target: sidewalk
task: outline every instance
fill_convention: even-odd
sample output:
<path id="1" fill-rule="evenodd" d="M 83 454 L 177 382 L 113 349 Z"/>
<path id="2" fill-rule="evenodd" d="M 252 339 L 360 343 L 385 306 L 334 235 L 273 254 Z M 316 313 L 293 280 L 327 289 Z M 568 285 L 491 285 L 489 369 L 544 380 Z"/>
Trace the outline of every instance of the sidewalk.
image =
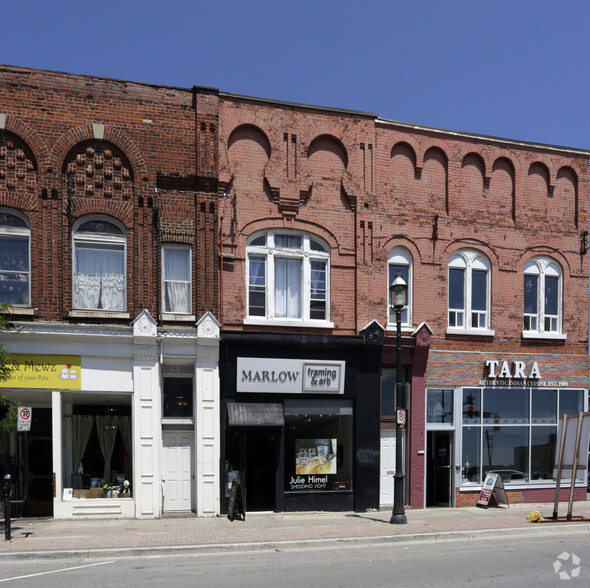
<path id="1" fill-rule="evenodd" d="M 492 533 L 550 533 L 565 526 L 584 532 L 590 531 L 590 501 L 573 502 L 573 522 L 566 522 L 567 502 L 559 504 L 559 522 L 530 523 L 525 520 L 529 510 L 539 510 L 546 519 L 552 516 L 553 503 L 513 505 L 506 507 L 406 510 L 407 524 L 393 525 L 389 523 L 391 511 L 359 513 L 283 513 L 247 514 L 245 521 L 230 521 L 226 518 L 168 517 L 157 520 L 85 520 L 13 519 L 11 524 L 12 540 L 5 542 L 3 521 L 0 527 L 0 559 L 85 558 L 104 558 L 171 553 L 196 553 L 208 551 L 279 549 L 308 547 L 328 543 L 369 543 L 420 540 L 436 541 L 464 537 L 479 537 Z"/>

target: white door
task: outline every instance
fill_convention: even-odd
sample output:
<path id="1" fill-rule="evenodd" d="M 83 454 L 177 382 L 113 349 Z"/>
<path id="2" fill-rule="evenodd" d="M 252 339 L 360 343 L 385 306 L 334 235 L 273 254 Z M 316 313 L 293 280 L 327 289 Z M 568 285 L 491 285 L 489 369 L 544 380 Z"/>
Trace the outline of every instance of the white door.
<path id="1" fill-rule="evenodd" d="M 395 472 L 396 434 L 394 429 L 389 431 L 381 431 L 381 453 L 380 476 L 380 506 L 393 506 L 394 479 L 393 475 Z"/>
<path id="2" fill-rule="evenodd" d="M 183 433 L 169 432 L 163 432 L 162 468 L 163 490 L 163 512 L 180 511 L 191 511 L 193 507 L 193 474 L 192 470 L 194 437 L 194 433 L 190 432 Z"/>

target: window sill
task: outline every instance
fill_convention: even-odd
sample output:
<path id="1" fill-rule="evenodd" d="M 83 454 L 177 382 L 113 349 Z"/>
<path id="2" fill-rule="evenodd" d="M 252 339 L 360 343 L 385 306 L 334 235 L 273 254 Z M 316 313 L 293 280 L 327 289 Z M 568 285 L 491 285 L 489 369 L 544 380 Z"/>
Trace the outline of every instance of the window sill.
<path id="1" fill-rule="evenodd" d="M 412 333 L 415 331 L 415 327 L 411 325 L 402 323 L 401 327 L 401 331 L 403 332 L 407 332 Z M 387 323 L 385 329 L 386 331 L 395 332 L 397 331 L 397 324 L 395 323 Z"/>
<path id="2" fill-rule="evenodd" d="M 522 338 L 525 339 L 550 340 L 567 340 L 567 334 L 555 333 L 550 333 L 531 331 L 522 331 Z"/>
<path id="3" fill-rule="evenodd" d="M 164 417 L 160 420 L 162 425 L 189 425 L 193 426 L 195 421 L 193 417 Z"/>
<path id="4" fill-rule="evenodd" d="M 176 313 L 162 313 L 161 318 L 164 321 L 187 322 L 195 322 L 197 318 L 193 315 L 184 314 Z"/>
<path id="5" fill-rule="evenodd" d="M 36 309 L 28 307 L 8 307 L 5 312 L 9 315 L 13 315 L 34 316 L 35 312 Z"/>
<path id="6" fill-rule="evenodd" d="M 316 328 L 333 328 L 335 323 L 328 321 L 317 321 L 297 319 L 276 319 L 254 318 L 245 318 L 243 322 L 244 325 L 271 326 L 297 327 Z"/>
<path id="7" fill-rule="evenodd" d="M 93 311 L 91 310 L 73 310 L 68 313 L 68 317 L 75 318 L 106 318 L 125 319 L 129 319 L 130 317 L 129 313 L 123 312 L 107 312 L 100 310 Z"/>
<path id="8" fill-rule="evenodd" d="M 486 329 L 469 329 L 453 327 L 449 327 L 445 330 L 447 335 L 457 335 L 472 336 L 487 337 L 491 337 L 495 336 L 495 331 Z"/>

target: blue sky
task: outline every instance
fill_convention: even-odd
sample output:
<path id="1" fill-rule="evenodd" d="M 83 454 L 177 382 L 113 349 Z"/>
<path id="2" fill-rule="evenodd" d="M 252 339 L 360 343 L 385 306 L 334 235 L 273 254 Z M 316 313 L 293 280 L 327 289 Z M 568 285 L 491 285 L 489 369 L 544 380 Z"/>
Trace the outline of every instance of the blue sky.
<path id="1" fill-rule="evenodd" d="M 292 2 L 253 0 L 104 0 L 100 2 L 24 0 L 3 5 L 3 31 L 0 40 L 0 63 L 183 87 L 202 85 L 240 94 L 377 113 L 381 117 L 415 124 L 590 150 L 590 3 L 586 0 L 400 0 L 299 0 Z"/>

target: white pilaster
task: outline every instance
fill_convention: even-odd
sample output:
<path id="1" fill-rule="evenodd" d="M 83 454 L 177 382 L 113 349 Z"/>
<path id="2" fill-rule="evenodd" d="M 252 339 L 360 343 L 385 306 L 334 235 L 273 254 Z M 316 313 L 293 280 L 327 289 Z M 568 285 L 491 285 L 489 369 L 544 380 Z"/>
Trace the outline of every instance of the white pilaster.
<path id="1" fill-rule="evenodd" d="M 52 447 L 53 473 L 55 484 L 55 491 L 54 502 L 61 501 L 63 492 L 63 474 L 62 451 L 62 419 L 61 396 L 61 392 L 57 391 L 52 391 Z"/>
<path id="2" fill-rule="evenodd" d="M 157 324 L 146 309 L 133 321 L 134 348 L 132 421 L 133 435 L 133 493 L 137 518 L 156 518 L 160 516 L 162 499 L 160 458 L 162 441 L 161 436 L 161 410 L 160 379 L 157 349 Z"/>
<path id="3" fill-rule="evenodd" d="M 196 421 L 195 433 L 197 516 L 216 516 L 220 514 L 220 415 L 219 348 L 220 325 L 213 315 L 208 312 L 197 323 L 197 336 L 198 340 L 197 359 L 195 366 L 195 396 L 194 401 Z"/>

